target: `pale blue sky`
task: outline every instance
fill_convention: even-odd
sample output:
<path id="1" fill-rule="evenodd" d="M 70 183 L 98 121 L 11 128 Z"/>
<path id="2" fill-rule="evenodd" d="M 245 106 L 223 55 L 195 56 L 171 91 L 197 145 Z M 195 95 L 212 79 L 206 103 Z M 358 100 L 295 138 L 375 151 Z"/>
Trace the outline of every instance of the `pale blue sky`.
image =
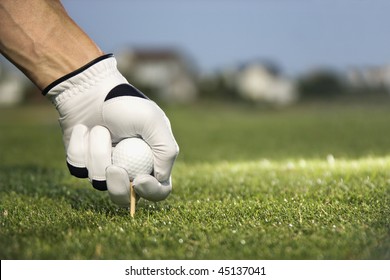
<path id="1" fill-rule="evenodd" d="M 281 66 L 282 70 L 288 74 L 301 73 L 312 67 L 327 66 L 337 69 L 344 69 L 350 66 L 382 65 L 390 62 L 390 1 L 386 0 L 270 0 L 266 1 L 244 0 L 199 0 L 195 1 L 183 0 L 75 0 L 63 0 L 63 4 L 74 19 L 99 45 L 106 52 L 116 52 L 127 46 L 171 46 L 180 48 L 194 58 L 200 69 L 208 71 L 254 59 L 271 59 Z"/>

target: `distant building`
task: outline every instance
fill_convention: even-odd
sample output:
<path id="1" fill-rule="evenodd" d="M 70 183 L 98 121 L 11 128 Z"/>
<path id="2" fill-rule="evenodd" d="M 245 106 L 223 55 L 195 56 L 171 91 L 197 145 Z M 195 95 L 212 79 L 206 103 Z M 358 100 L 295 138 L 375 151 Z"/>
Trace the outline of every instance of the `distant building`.
<path id="1" fill-rule="evenodd" d="M 356 88 L 383 88 L 390 92 L 390 65 L 384 65 L 386 66 L 368 67 L 360 68 L 356 67 L 349 69 L 346 74 L 346 80 L 349 85 Z"/>
<path id="2" fill-rule="evenodd" d="M 276 67 L 270 64 L 259 62 L 252 62 L 244 65 L 238 69 L 235 75 L 236 76 L 235 81 L 237 92 L 244 98 L 256 102 L 264 102 L 279 105 L 287 105 L 295 102 L 297 98 L 294 83 L 286 78 L 282 77 Z"/>
<path id="3" fill-rule="evenodd" d="M 124 75 L 128 78 L 130 83 L 134 83 L 135 86 L 139 86 L 146 87 L 156 92 L 160 98 L 170 102 L 189 102 L 194 100 L 197 96 L 196 75 L 191 62 L 181 53 L 174 49 L 147 48 L 143 49 L 133 49 L 123 52 L 118 55 L 118 66 Z"/>
<path id="4" fill-rule="evenodd" d="M 19 104 L 24 100 L 25 96 L 26 79 L 20 74 L 14 72 L 8 71 L 0 65 L 0 107 L 7 106 L 11 106 Z"/>

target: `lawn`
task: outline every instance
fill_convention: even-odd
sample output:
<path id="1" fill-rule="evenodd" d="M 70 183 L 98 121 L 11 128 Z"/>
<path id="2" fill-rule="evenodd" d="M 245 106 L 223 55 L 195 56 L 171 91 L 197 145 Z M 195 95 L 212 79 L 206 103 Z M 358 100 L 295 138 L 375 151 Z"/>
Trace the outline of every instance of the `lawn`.
<path id="1" fill-rule="evenodd" d="M 0 109 L 0 259 L 342 259 L 390 259 L 390 109 L 385 105 L 363 107 L 327 105 L 289 108 L 273 110 L 246 106 L 198 104 L 190 106 L 171 106 L 166 109 L 181 151 L 173 171 L 174 191 L 166 201 L 155 203 L 141 200 L 138 205 L 135 219 L 131 219 L 127 209 L 119 209 L 110 202 L 107 193 L 94 190 L 87 181 L 74 178 L 69 175 L 64 162 L 64 154 L 55 109 L 49 106 L 28 106 Z"/>

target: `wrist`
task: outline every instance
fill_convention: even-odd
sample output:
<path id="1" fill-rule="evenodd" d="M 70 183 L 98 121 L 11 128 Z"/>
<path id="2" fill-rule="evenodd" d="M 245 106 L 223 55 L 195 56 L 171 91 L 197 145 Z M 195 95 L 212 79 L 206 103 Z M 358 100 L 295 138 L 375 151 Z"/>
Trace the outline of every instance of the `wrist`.
<path id="1" fill-rule="evenodd" d="M 52 52 L 51 54 L 50 50 L 43 54 L 39 58 L 40 62 L 36 63 L 36 72 L 31 74 L 32 79 L 38 88 L 42 90 L 46 88 L 55 81 L 68 74 L 80 68 L 89 63 L 89 62 L 102 56 L 104 54 L 100 51 L 96 51 L 89 53 L 74 53 L 71 55 L 62 55 L 64 52 L 60 50 L 51 50 Z"/>
<path id="2" fill-rule="evenodd" d="M 115 86 L 122 83 L 127 83 L 126 79 L 121 74 L 118 70 L 116 60 L 112 54 L 107 54 L 98 57 L 77 69 L 59 78 L 46 87 L 42 92 L 42 94 L 47 96 L 57 108 L 67 107 L 69 105 L 65 105 L 66 101 L 73 100 L 72 104 L 77 103 L 78 98 L 100 99 L 104 99 L 105 95 Z"/>
<path id="3" fill-rule="evenodd" d="M 83 77 L 89 75 L 87 74 L 82 75 L 82 72 L 93 72 L 90 74 L 97 74 L 94 68 L 98 68 L 97 71 L 104 70 L 94 65 L 100 64 L 98 63 L 109 58 L 114 58 L 113 54 L 106 54 L 98 57 L 92 60 L 78 68 L 68 72 L 56 79 L 48 85 L 42 90 L 42 94 L 46 96 L 47 95 L 51 95 L 51 96 L 55 95 L 60 92 L 54 89 L 61 84 L 67 81 L 75 82 L 75 86 L 82 83 L 87 82 L 88 77 Z M 82 78 L 77 81 L 73 81 L 78 74 Z M 111 65 L 111 69 L 112 68 L 116 67 L 116 62 L 115 65 Z M 109 67 L 110 65 L 107 64 L 105 68 Z"/>

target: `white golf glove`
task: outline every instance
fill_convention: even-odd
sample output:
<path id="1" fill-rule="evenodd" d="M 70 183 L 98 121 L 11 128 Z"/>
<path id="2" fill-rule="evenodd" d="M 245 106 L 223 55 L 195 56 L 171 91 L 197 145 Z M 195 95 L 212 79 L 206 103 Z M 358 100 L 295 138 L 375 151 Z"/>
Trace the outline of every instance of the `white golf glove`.
<path id="1" fill-rule="evenodd" d="M 172 191 L 171 176 L 172 167 L 179 151 L 178 146 L 172 133 L 169 121 L 163 111 L 136 88 L 129 84 L 117 69 L 115 59 L 111 53 L 98 58 L 81 68 L 59 79 L 48 86 L 43 92 L 53 102 L 60 115 L 59 121 L 63 132 L 63 140 L 67 157 L 67 163 L 71 174 L 80 178 L 89 178 L 94 188 L 101 190 L 107 190 L 113 202 L 121 206 L 129 206 L 129 178 L 125 169 L 112 165 L 111 155 L 112 149 L 118 142 L 125 138 L 140 137 L 151 146 L 154 157 L 154 169 L 152 175 L 141 175 L 136 177 L 133 182 L 136 193 L 147 200 L 158 201 L 165 199 Z"/>

